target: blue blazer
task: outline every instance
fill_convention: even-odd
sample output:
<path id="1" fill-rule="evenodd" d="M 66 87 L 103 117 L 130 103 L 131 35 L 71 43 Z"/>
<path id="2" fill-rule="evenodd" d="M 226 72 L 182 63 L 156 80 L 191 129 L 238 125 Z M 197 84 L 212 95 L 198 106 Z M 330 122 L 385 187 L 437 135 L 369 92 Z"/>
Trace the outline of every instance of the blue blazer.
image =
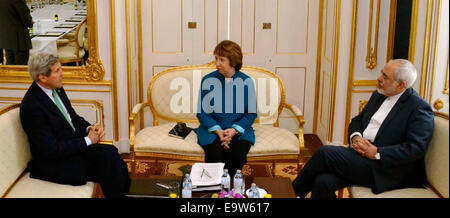
<path id="1" fill-rule="evenodd" d="M 422 99 L 411 87 L 405 91 L 384 120 L 374 140 L 373 144 L 378 147 L 378 151 L 381 157 L 380 161 L 375 161 L 372 170 L 374 182 L 372 190 L 375 194 L 388 190 L 406 187 L 420 187 L 426 182 L 426 178 L 424 164 L 424 157 L 433 133 L 434 125 L 434 117 L 432 109 L 429 104 Z M 348 129 L 349 137 L 353 132 L 358 132 L 362 133 L 368 125 L 372 116 L 373 116 L 387 97 L 375 91 L 366 106 L 357 116 L 352 119 Z M 348 140 L 350 144 L 350 138 Z"/>
<path id="2" fill-rule="evenodd" d="M 256 95 L 254 81 L 247 75 L 239 71 L 232 76 L 233 81 L 243 81 L 247 84 L 243 89 L 239 89 L 235 86 L 231 89 L 231 82 L 226 82 L 224 76 L 217 71 L 215 71 L 203 77 L 199 97 L 197 117 L 201 125 L 193 131 L 197 133 L 199 145 L 204 146 L 213 143 L 218 136 L 213 132 L 218 128 L 225 129 L 233 127 L 241 131 L 238 140 L 244 140 L 249 142 L 253 145 L 255 141 L 254 129 L 251 127 L 257 117 L 256 108 Z M 210 96 L 216 94 L 214 98 Z M 230 105 L 231 99 L 233 104 Z M 209 112 L 204 110 L 210 110 Z"/>
<path id="3" fill-rule="evenodd" d="M 74 131 L 57 107 L 53 102 L 34 81 L 23 98 L 20 108 L 20 117 L 22 125 L 28 137 L 32 159 L 28 164 L 28 168 L 31 177 L 64 184 L 80 185 L 86 183 L 85 162 L 81 154 L 87 147 L 84 137 L 87 136 L 86 129 L 90 124 L 83 118 L 77 115 L 70 102 L 63 88 L 56 90 L 62 102 L 67 109 L 76 130 Z"/>

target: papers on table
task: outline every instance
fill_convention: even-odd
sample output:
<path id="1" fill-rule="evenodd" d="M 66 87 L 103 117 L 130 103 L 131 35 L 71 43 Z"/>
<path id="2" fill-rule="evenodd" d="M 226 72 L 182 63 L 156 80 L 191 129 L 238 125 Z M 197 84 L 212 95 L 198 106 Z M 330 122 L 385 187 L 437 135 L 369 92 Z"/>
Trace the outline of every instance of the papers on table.
<path id="1" fill-rule="evenodd" d="M 223 173 L 225 163 L 194 163 L 191 169 L 190 177 L 192 181 L 193 191 L 218 190 L 220 190 L 221 181 L 221 177 Z"/>

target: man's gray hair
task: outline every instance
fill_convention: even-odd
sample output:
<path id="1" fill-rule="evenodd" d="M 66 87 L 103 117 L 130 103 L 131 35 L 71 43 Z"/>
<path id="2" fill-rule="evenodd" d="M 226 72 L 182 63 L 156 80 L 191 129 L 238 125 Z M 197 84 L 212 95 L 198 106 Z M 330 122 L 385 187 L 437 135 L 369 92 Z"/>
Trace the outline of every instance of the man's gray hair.
<path id="1" fill-rule="evenodd" d="M 394 79 L 399 82 L 400 81 L 404 81 L 405 83 L 405 87 L 408 88 L 412 87 L 417 77 L 417 72 L 416 68 L 410 61 L 403 59 L 393 59 L 395 60 L 390 60 L 398 64 L 398 68 L 394 75 Z"/>
<path id="2" fill-rule="evenodd" d="M 51 72 L 51 68 L 55 63 L 59 62 L 58 58 L 55 55 L 47 53 L 40 53 L 30 57 L 30 58 L 28 62 L 28 68 L 30 75 L 30 76 L 34 81 L 38 81 L 39 79 L 39 75 L 49 76 Z"/>

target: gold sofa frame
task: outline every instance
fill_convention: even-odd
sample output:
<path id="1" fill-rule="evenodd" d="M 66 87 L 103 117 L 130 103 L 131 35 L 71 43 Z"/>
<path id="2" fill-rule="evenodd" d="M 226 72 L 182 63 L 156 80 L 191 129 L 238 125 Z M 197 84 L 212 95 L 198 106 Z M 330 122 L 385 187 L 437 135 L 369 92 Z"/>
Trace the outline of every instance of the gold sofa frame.
<path id="1" fill-rule="evenodd" d="M 204 157 L 197 157 L 186 155 L 170 154 L 154 152 L 135 152 L 134 148 L 134 144 L 136 132 L 135 130 L 136 120 L 138 116 L 142 112 L 145 107 L 149 107 L 153 116 L 153 126 L 159 126 L 159 119 L 161 119 L 172 122 L 199 123 L 197 119 L 193 120 L 185 119 L 177 119 L 158 114 L 152 102 L 152 98 L 151 91 L 154 84 L 162 75 L 181 70 L 213 69 L 215 69 L 215 62 L 202 65 L 198 65 L 175 67 L 164 70 L 154 75 L 149 83 L 147 94 L 147 101 L 140 103 L 140 107 L 134 107 L 132 112 L 129 117 L 129 129 L 130 155 L 132 171 L 133 173 L 136 168 L 136 159 L 144 158 L 145 159 L 149 158 L 157 160 L 159 159 L 204 162 Z M 286 95 L 283 83 L 279 77 L 274 73 L 268 70 L 262 68 L 250 66 L 243 66 L 241 70 L 243 72 L 249 70 L 261 72 L 277 79 L 281 89 L 281 98 L 278 110 L 277 121 L 272 125 L 275 127 L 279 127 L 279 120 L 281 112 L 285 108 L 293 113 L 298 123 L 298 138 L 300 151 L 298 155 L 267 155 L 247 158 L 249 163 L 253 162 L 270 161 L 273 165 L 276 162 L 296 162 L 299 170 L 300 170 L 304 163 L 304 151 L 305 153 L 303 128 L 305 122 L 303 114 L 298 114 L 292 105 L 286 102 Z M 255 119 L 255 123 L 259 123 L 259 119 Z"/>

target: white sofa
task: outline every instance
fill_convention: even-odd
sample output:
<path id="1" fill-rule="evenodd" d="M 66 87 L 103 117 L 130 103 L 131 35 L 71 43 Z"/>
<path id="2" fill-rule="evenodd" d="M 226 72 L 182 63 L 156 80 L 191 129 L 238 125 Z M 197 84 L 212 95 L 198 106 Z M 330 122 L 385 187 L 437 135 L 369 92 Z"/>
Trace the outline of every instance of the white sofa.
<path id="1" fill-rule="evenodd" d="M 16 104 L 0 109 L 0 196 L 3 198 L 89 198 L 94 196 L 94 183 L 90 182 L 81 186 L 64 185 L 45 181 L 31 178 L 29 172 L 25 172 L 28 161 L 31 159 L 31 155 L 27 136 L 21 125 L 19 111 L 20 104 Z"/>
<path id="2" fill-rule="evenodd" d="M 200 81 L 203 76 L 216 70 L 215 62 L 207 64 L 195 66 L 185 66 L 166 69 L 153 76 L 148 87 L 147 100 L 134 106 L 129 118 L 130 150 L 132 165 L 132 171 L 136 173 L 136 163 L 143 159 L 167 159 L 197 161 L 204 161 L 204 151 L 197 143 L 197 135 L 192 131 L 185 140 L 169 137 L 168 133 L 176 122 L 184 122 L 191 127 L 199 126 L 196 114 L 192 110 L 187 113 L 175 113 L 170 109 L 171 98 L 179 92 L 179 88 L 175 90 L 170 89 L 171 83 L 178 78 L 187 82 L 190 88 L 190 102 L 194 102 L 194 93 L 199 91 Z M 248 162 L 260 161 L 273 163 L 278 162 L 286 162 L 297 163 L 299 167 L 303 164 L 304 144 L 303 130 L 304 120 L 302 112 L 297 107 L 287 103 L 283 84 L 280 78 L 273 72 L 260 68 L 248 66 L 243 66 L 241 71 L 254 79 L 257 90 L 262 81 L 266 79 L 266 96 L 278 97 L 275 106 L 274 114 L 260 112 L 258 107 L 258 118 L 253 126 L 256 141 L 248 153 Z M 298 125 L 298 136 L 286 129 L 278 127 L 280 115 L 283 109 L 291 112 L 293 118 Z M 137 129 L 141 116 L 144 112 L 148 115 L 146 111 L 148 106 L 153 116 L 153 126 L 147 126 L 142 129 Z M 269 80 L 272 80 L 278 89 L 270 90 Z M 278 96 L 274 96 L 276 92 L 278 90 Z"/>
<path id="3" fill-rule="evenodd" d="M 425 156 L 425 166 L 427 178 L 432 187 L 420 188 L 407 188 L 388 191 L 378 194 L 373 194 L 370 188 L 355 186 L 350 186 L 349 191 L 352 198 L 438 198 L 440 197 L 449 198 L 449 124 L 448 115 L 443 115 L 439 113 L 435 113 L 435 125 L 432 139 Z"/>

